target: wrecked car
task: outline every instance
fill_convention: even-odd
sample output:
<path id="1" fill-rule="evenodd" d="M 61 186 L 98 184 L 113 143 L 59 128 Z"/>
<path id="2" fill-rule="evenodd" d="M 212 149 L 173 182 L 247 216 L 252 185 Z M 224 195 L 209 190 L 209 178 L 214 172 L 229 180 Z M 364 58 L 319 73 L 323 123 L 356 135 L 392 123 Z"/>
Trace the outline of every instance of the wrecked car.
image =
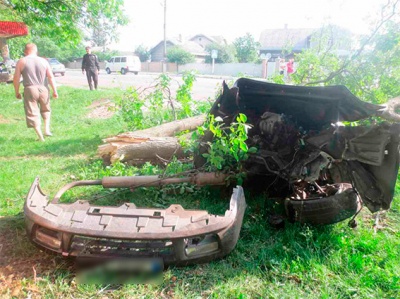
<path id="1" fill-rule="evenodd" d="M 248 133 L 247 145 L 258 148 L 257 154 L 249 154 L 249 159 L 244 162 L 244 168 L 247 175 L 247 183 L 245 189 L 257 189 L 266 193 L 268 198 L 283 199 L 288 220 L 314 224 L 327 224 L 339 222 L 356 214 L 364 204 L 371 212 L 389 209 L 393 198 L 399 165 L 399 136 L 400 132 L 399 115 L 395 113 L 399 100 L 394 98 L 388 106 L 376 105 L 361 101 L 344 86 L 312 87 L 271 84 L 244 78 L 240 78 L 231 89 L 224 84 L 222 94 L 214 104 L 210 113 L 221 118 L 227 126 L 234 121 L 239 113 L 246 114 L 248 123 L 253 126 Z M 366 125 L 343 126 L 343 122 L 354 122 L 367 119 L 377 117 Z M 197 157 L 196 164 L 198 168 L 202 163 L 201 157 Z M 377 121 L 377 119 L 391 122 Z"/>
<path id="2" fill-rule="evenodd" d="M 394 108 L 362 102 L 342 86 L 318 87 L 305 87 L 273 84 L 241 77 L 231 89 L 224 83 L 222 93 L 212 107 L 210 113 L 221 118 L 228 127 L 240 112 L 245 114 L 251 127 L 248 133 L 247 145 L 257 148 L 257 152 L 249 155 L 243 166 L 247 176 L 244 185 L 233 188 L 229 206 L 224 216 L 211 215 L 207 211 L 185 210 L 181 205 L 172 205 L 166 209 L 138 208 L 132 203 L 125 203 L 118 207 L 90 205 L 88 201 L 79 200 L 73 203 L 60 203 L 61 196 L 70 189 L 79 186 L 101 185 L 105 188 L 134 188 L 142 186 L 158 186 L 185 182 L 201 186 L 208 185 L 225 185 L 227 174 L 195 172 L 185 177 L 173 178 L 162 178 L 157 176 L 135 177 L 106 177 L 101 180 L 72 182 L 63 187 L 52 199 L 41 191 L 38 178 L 34 181 L 27 196 L 24 208 L 27 232 L 32 242 L 42 248 L 67 256 L 91 258 L 136 257 L 155 257 L 163 259 L 164 264 L 184 265 L 208 261 L 225 256 L 236 246 L 246 205 L 243 189 L 255 190 L 264 194 L 266 199 L 280 200 L 284 205 L 287 218 L 291 221 L 315 224 L 328 224 L 344 220 L 358 213 L 364 204 L 372 212 L 390 208 L 393 197 L 399 164 L 399 120 Z M 203 136 L 204 145 L 195 159 L 196 168 L 201 169 L 204 163 L 201 153 L 207 151 L 207 142 L 213 138 L 212 133 Z M 353 122 L 372 118 L 392 120 L 388 122 L 371 120 L 369 125 L 343 126 L 342 122 Z"/>

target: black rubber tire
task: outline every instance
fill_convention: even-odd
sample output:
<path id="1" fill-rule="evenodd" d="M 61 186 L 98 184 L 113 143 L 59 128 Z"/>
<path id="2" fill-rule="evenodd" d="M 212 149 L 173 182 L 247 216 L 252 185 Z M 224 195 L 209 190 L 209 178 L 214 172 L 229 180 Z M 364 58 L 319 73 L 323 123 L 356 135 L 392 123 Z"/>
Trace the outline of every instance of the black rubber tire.
<path id="1" fill-rule="evenodd" d="M 356 193 L 352 187 L 329 197 L 305 200 L 297 200 L 285 199 L 285 210 L 290 222 L 295 222 L 306 223 L 316 225 L 323 225 L 337 223 L 353 216 L 361 209 L 361 205 L 359 201 Z"/>
<path id="2" fill-rule="evenodd" d="M 139 72 L 134 72 L 135 75 L 138 75 Z"/>
<path id="3" fill-rule="evenodd" d="M 121 68 L 121 73 L 122 75 L 126 75 L 127 72 L 125 68 Z"/>
<path id="4" fill-rule="evenodd" d="M 61 73 L 62 76 L 65 76 L 65 73 Z"/>
<path id="5" fill-rule="evenodd" d="M 109 68 L 105 68 L 107 69 L 105 70 L 107 74 L 111 74 L 111 70 Z"/>

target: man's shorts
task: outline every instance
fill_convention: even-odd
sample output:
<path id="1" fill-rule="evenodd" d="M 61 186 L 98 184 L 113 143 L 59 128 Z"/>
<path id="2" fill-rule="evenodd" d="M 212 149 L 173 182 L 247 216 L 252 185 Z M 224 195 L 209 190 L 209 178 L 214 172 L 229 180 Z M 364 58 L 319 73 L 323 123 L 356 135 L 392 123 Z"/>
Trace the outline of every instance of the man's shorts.
<path id="1" fill-rule="evenodd" d="M 24 88 L 24 106 L 26 118 L 27 127 L 33 127 L 40 126 L 41 122 L 40 115 L 46 120 L 50 115 L 51 110 L 50 107 L 50 103 L 49 90 L 45 86 L 39 85 L 31 85 L 33 86 L 28 86 Z"/>

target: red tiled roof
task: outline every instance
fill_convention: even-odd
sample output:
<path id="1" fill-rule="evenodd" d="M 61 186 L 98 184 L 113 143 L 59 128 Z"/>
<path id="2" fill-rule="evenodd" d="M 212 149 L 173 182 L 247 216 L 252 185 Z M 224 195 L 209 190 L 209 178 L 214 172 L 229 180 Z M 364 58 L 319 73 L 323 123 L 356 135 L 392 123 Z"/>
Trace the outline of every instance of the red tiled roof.
<path id="1" fill-rule="evenodd" d="M 2 37 L 9 38 L 19 36 L 24 36 L 28 34 L 28 29 L 26 25 L 22 22 L 21 22 L 0 21 L 0 37 Z"/>

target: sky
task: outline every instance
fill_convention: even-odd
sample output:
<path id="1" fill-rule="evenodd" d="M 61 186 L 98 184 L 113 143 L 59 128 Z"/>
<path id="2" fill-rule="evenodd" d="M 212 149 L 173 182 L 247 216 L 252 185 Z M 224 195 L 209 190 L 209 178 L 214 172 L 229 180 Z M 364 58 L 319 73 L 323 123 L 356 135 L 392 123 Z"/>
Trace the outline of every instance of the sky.
<path id="1" fill-rule="evenodd" d="M 380 5 L 385 0 L 280 0 L 276 1 L 268 0 L 247 0 L 243 1 L 225 0 L 166 0 L 167 5 L 166 24 L 167 38 L 175 38 L 179 36 L 186 38 L 202 33 L 211 36 L 224 36 L 229 42 L 233 42 L 236 37 L 244 36 L 248 31 L 258 41 L 262 31 L 266 29 L 282 28 L 286 25 L 290 28 L 316 28 L 328 23 L 333 23 L 348 29 L 356 33 L 368 33 L 368 22 L 378 10 Z M 151 48 L 164 39 L 164 0 L 125 0 L 125 12 L 128 16 L 130 21 L 128 25 L 120 28 L 119 42 L 114 47 L 124 51 L 133 51 L 139 44 Z"/>

